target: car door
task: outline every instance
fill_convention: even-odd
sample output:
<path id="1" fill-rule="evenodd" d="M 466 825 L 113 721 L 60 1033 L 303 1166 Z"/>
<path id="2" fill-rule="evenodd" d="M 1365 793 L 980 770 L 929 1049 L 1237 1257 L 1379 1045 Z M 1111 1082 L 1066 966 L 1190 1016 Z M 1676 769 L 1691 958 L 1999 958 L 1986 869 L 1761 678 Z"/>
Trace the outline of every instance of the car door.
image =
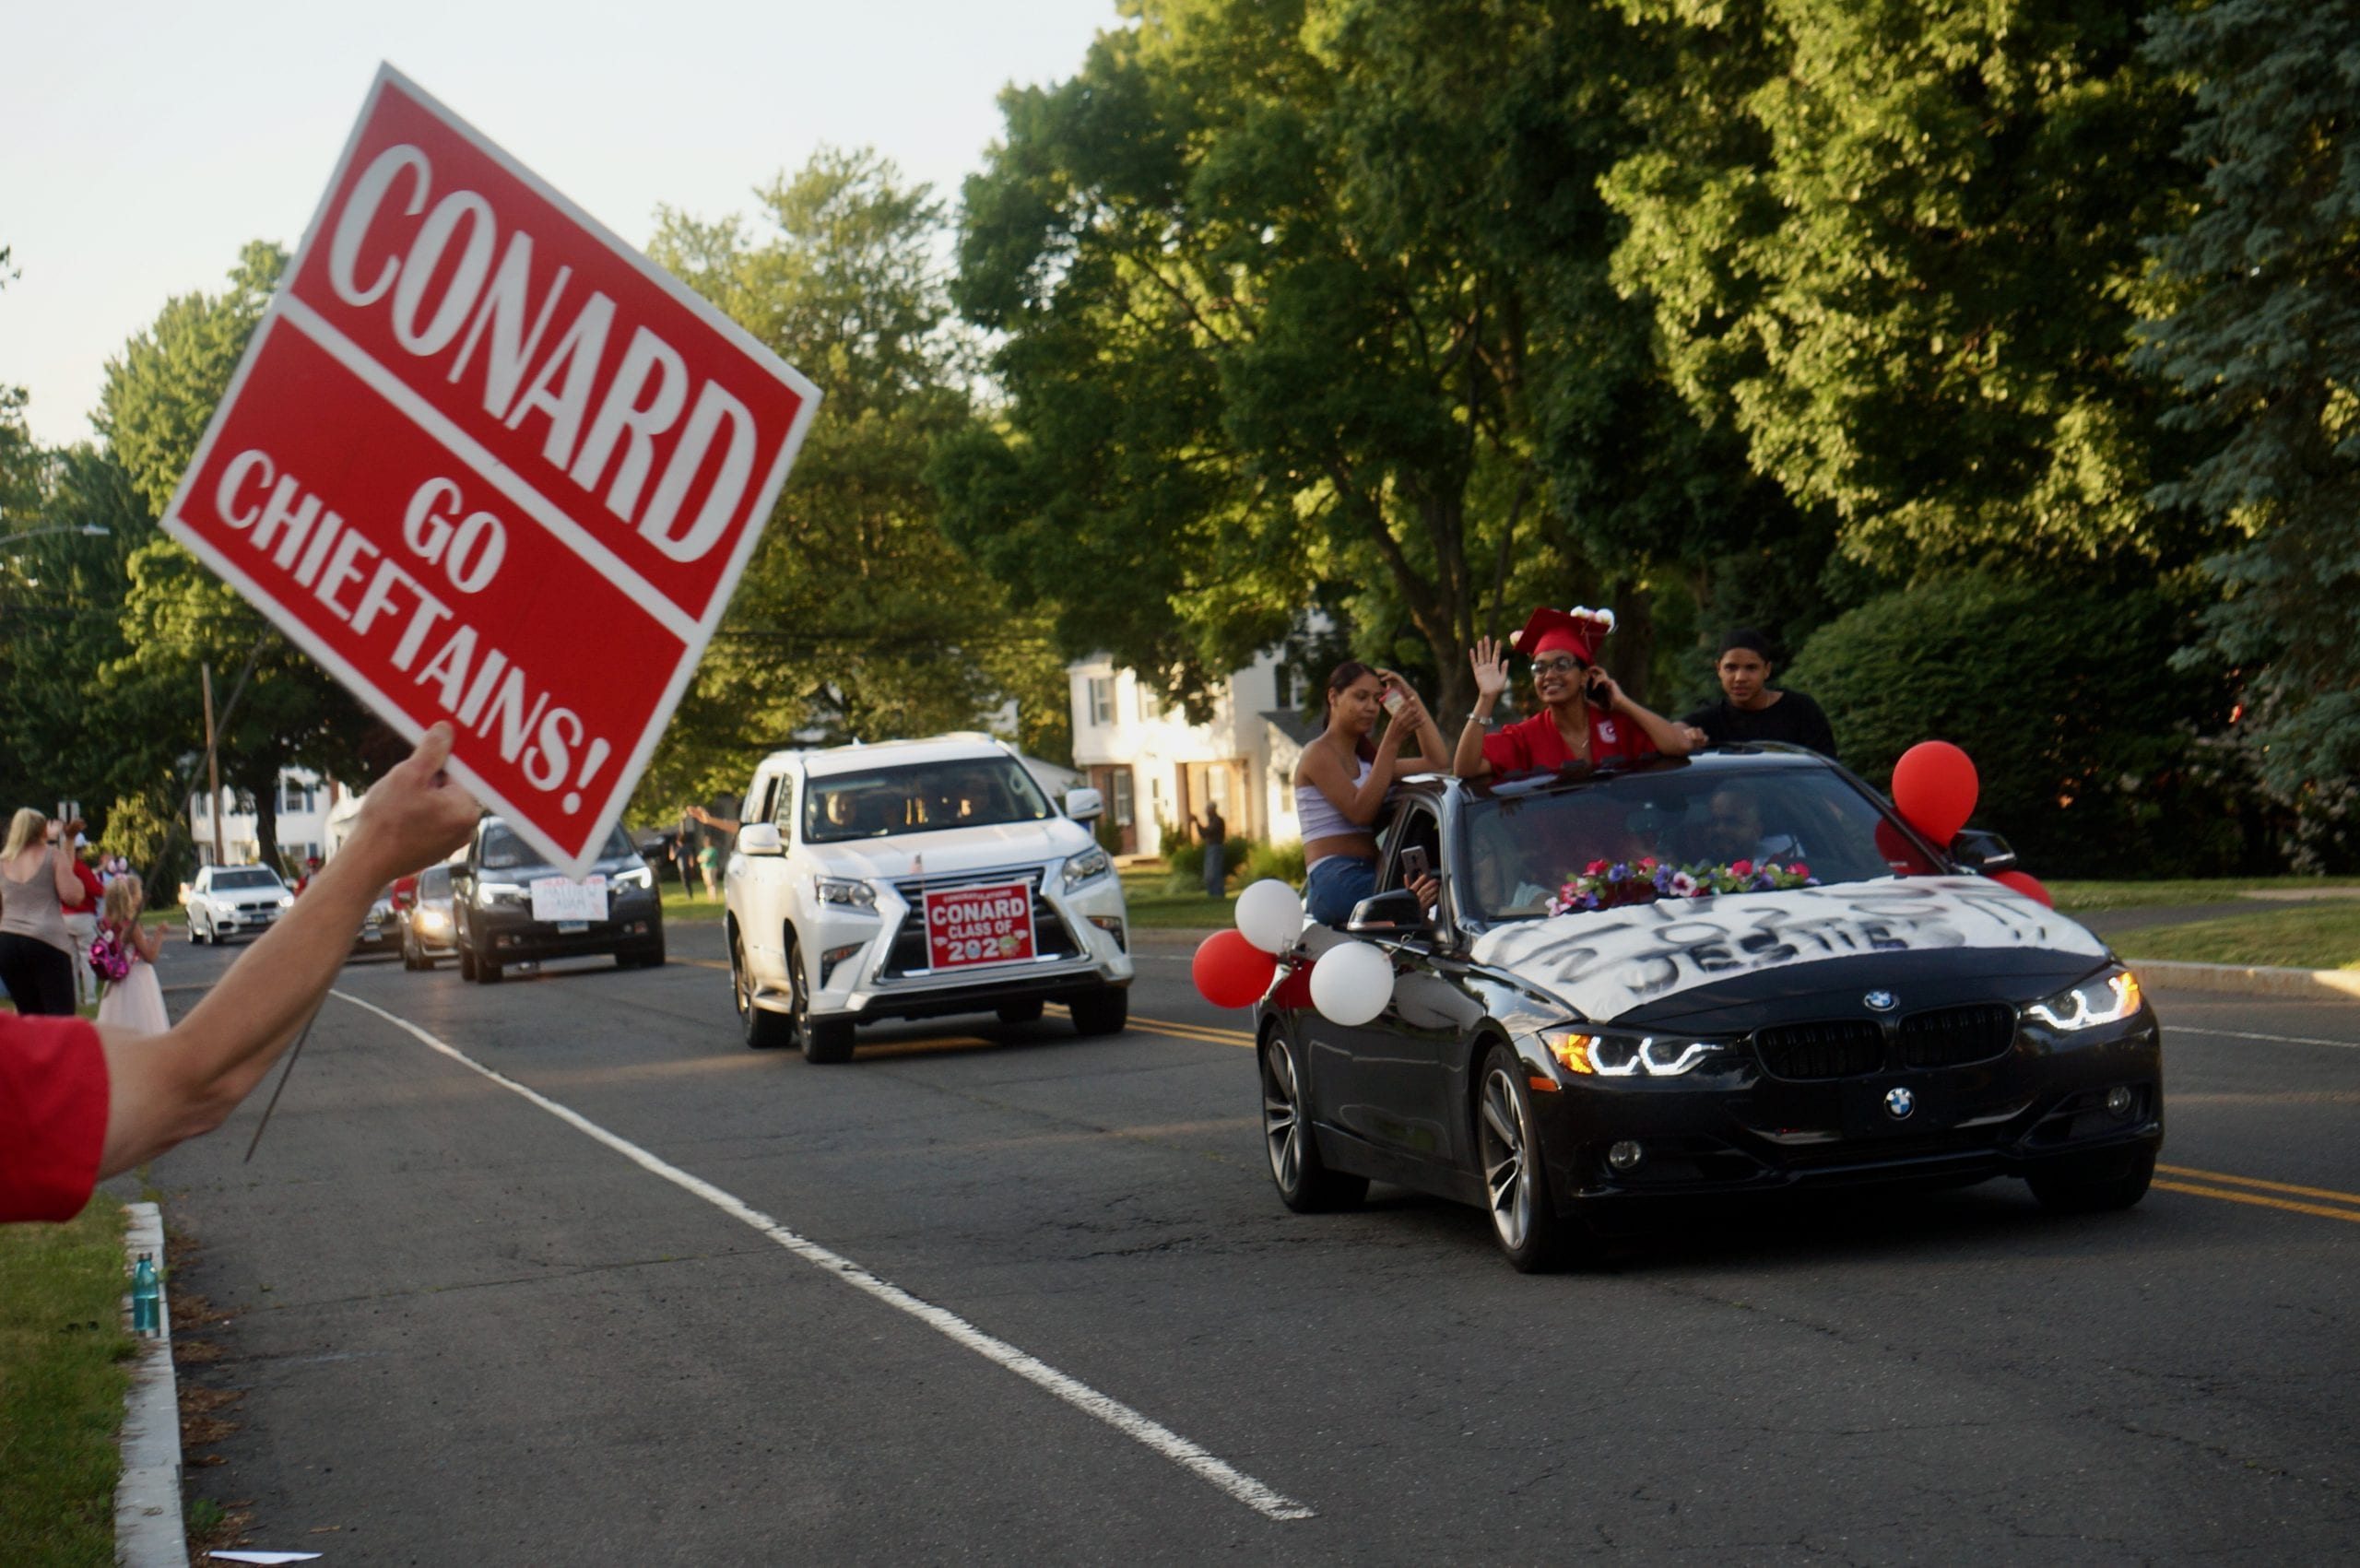
<path id="1" fill-rule="evenodd" d="M 783 852 L 776 855 L 738 855 L 737 866 L 741 893 L 740 918 L 749 967 L 765 986 L 784 992 L 787 987 L 785 937 L 788 909 L 787 870 L 795 840 L 795 808 L 798 794 L 795 773 L 785 770 L 767 778 L 758 777 L 748 797 L 749 821 L 768 821 L 778 828 Z"/>
<path id="2" fill-rule="evenodd" d="M 1447 965 L 1433 928 L 1421 925 L 1391 931 L 1365 930 L 1351 935 L 1386 953 L 1396 973 L 1393 995 L 1385 1009 L 1368 1023 L 1351 1029 L 1320 1020 L 1316 1026 L 1332 1058 L 1332 1118 L 1337 1125 L 1390 1154 L 1422 1164 L 1450 1166 L 1464 1138 L 1452 1097 L 1464 1051 L 1461 1009 L 1448 1004 L 1458 992 L 1446 974 Z M 1379 893 L 1402 888 L 1401 860 L 1411 846 L 1422 850 L 1438 875 L 1444 874 L 1440 819 L 1429 802 L 1405 803 L 1386 844 L 1376 889 Z"/>

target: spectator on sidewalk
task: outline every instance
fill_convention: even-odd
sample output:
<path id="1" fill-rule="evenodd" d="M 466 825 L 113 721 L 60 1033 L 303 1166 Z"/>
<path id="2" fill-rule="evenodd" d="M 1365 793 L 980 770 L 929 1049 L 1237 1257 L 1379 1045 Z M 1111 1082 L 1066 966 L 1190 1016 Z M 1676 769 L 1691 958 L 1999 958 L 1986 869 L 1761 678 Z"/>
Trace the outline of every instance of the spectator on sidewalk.
<path id="1" fill-rule="evenodd" d="M 1201 843 L 1204 849 L 1203 883 L 1207 896 L 1218 899 L 1224 895 L 1226 876 L 1225 857 L 1226 822 L 1216 804 L 1207 801 L 1204 819 L 1199 828 Z"/>
<path id="2" fill-rule="evenodd" d="M 20 1015 L 72 1016 L 77 1010 L 77 981 L 65 911 L 82 900 L 84 891 L 65 855 L 53 842 L 58 825 L 30 807 L 16 812 L 0 855 L 0 977 Z"/>
<path id="3" fill-rule="evenodd" d="M 1725 695 L 1722 700 L 1688 714 L 1682 721 L 1693 747 L 1758 741 L 1784 741 L 1806 747 L 1837 760 L 1835 738 L 1826 714 L 1809 695 L 1769 686 L 1773 666 L 1769 642 L 1760 631 L 1740 628 L 1722 637 L 1715 667 Z"/>
<path id="4" fill-rule="evenodd" d="M 290 1045 L 341 970 L 356 930 L 382 888 L 404 871 L 442 859 L 467 840 L 480 811 L 476 800 L 441 772 L 454 735 L 448 723 L 431 726 L 411 756 L 368 793 L 355 831 L 303 899 L 247 950 L 186 1017 L 160 1036 L 99 1028 L 80 1019 L 0 1018 L 0 1221 L 63 1220 L 80 1211 L 97 1183 L 218 1126 Z M 8 836 L 20 854 L 6 856 L 10 900 L 34 869 L 53 870 L 55 856 L 39 852 L 41 814 L 27 811 Z"/>
<path id="5" fill-rule="evenodd" d="M 94 1005 L 99 998 L 99 980 L 89 962 L 89 948 L 97 934 L 104 887 L 83 856 L 88 847 L 83 820 L 77 817 L 53 831 L 51 842 L 64 853 L 81 890 L 80 901 L 64 908 L 65 923 L 71 939 L 77 1006 Z"/>

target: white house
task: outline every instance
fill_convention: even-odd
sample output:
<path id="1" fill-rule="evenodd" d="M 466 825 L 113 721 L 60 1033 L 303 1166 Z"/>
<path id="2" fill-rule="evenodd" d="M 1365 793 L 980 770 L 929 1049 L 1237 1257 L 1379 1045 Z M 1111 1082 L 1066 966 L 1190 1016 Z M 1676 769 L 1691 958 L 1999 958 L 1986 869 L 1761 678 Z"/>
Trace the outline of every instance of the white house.
<path id="1" fill-rule="evenodd" d="M 1075 761 L 1103 795 L 1123 854 L 1157 855 L 1164 852 L 1162 828 L 1169 827 L 1186 843 L 1208 801 L 1219 808 L 1232 834 L 1277 843 L 1300 838 L 1292 778 L 1309 732 L 1295 714 L 1304 698 L 1292 673 L 1275 654 L 1264 654 L 1221 683 L 1209 723 L 1191 725 L 1177 708 L 1167 709 L 1155 689 L 1103 654 L 1068 666 Z"/>
<path id="2" fill-rule="evenodd" d="M 277 833 L 280 851 L 299 868 L 312 855 L 324 856 L 331 840 L 328 818 L 346 792 L 338 783 L 307 769 L 283 769 L 278 779 Z M 220 791 L 222 862 L 232 865 L 255 863 L 259 858 L 256 803 L 245 791 L 226 787 Z M 209 792 L 199 790 L 189 796 L 188 814 L 191 834 L 202 864 L 216 860 L 212 807 Z"/>

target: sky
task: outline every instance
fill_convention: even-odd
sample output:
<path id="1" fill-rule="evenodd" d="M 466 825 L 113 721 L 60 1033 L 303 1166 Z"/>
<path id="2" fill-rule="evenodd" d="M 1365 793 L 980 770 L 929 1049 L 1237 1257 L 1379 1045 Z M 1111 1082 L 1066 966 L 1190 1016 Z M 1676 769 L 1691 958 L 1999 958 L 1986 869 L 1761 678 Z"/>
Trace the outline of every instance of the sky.
<path id="1" fill-rule="evenodd" d="M 790 0 L 676 0 L 671 4 L 522 4 L 513 0 L 409 0 L 397 5 L 124 3 L 11 6 L 0 56 L 0 238 L 18 276 L 0 289 L 0 383 L 27 388 L 30 430 L 45 445 L 88 439 L 106 362 L 176 294 L 219 290 L 247 240 L 299 243 L 381 61 L 388 61 L 623 239 L 644 245 L 661 204 L 706 219 L 756 208 L 752 190 L 826 145 L 874 147 L 951 197 L 1002 128 L 996 100 L 1006 84 L 1049 84 L 1075 74 L 1095 32 L 1121 25 L 1113 0 L 870 0 L 856 6 Z"/>

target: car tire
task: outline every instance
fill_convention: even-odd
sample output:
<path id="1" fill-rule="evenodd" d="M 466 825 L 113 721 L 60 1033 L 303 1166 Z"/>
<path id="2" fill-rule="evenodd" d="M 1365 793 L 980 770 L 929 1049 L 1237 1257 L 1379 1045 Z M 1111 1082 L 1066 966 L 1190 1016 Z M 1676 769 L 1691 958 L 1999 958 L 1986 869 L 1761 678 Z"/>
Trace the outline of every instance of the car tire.
<path id="1" fill-rule="evenodd" d="M 834 1065 L 851 1061 L 855 1047 L 854 1026 L 848 1020 L 814 1020 L 810 1015 L 810 1000 L 798 944 L 790 937 L 786 957 L 793 1000 L 792 1019 L 795 1036 L 807 1061 L 818 1065 Z"/>
<path id="2" fill-rule="evenodd" d="M 1292 1051 L 1280 1032 L 1272 1030 L 1259 1053 L 1264 1104 L 1264 1134 L 1270 1172 L 1281 1202 L 1296 1212 L 1327 1212 L 1356 1208 L 1365 1197 L 1369 1180 L 1329 1171 L 1322 1162 L 1306 1110 Z"/>
<path id="3" fill-rule="evenodd" d="M 737 1009 L 743 1043 L 750 1049 L 771 1049 L 784 1047 L 795 1043 L 795 1025 L 793 1018 L 761 1008 L 752 1002 L 751 983 L 740 935 L 733 925 L 730 934 L 730 967 L 733 1002 Z"/>
<path id="4" fill-rule="evenodd" d="M 478 984 L 499 984 L 504 977 L 503 966 L 479 952 L 475 959 L 475 976 Z"/>
<path id="5" fill-rule="evenodd" d="M 1044 1014 L 1044 1003 L 1036 998 L 1035 1001 L 1003 1003 L 995 1009 L 997 1018 L 1002 1024 L 1018 1025 L 1037 1021 Z"/>
<path id="6" fill-rule="evenodd" d="M 478 976 L 473 949 L 469 937 L 463 930 L 458 935 L 455 946 L 455 952 L 461 979 L 465 982 L 473 983 Z"/>
<path id="7" fill-rule="evenodd" d="M 1475 1140 L 1495 1241 L 1513 1267 L 1527 1273 L 1549 1272 L 1563 1267 L 1570 1252 L 1568 1228 L 1555 1210 L 1522 1060 L 1506 1043 L 1494 1043 L 1482 1058 L 1474 1109 Z"/>
<path id="8" fill-rule="evenodd" d="M 1105 987 L 1072 998 L 1068 1006 L 1075 1030 L 1082 1037 L 1098 1037 L 1117 1034 L 1127 1029 L 1128 989 L 1118 987 Z"/>
<path id="9" fill-rule="evenodd" d="M 188 944 L 192 946 L 200 946 L 205 945 L 193 917 L 189 922 L 187 937 Z"/>
<path id="10" fill-rule="evenodd" d="M 2053 1161 L 2028 1173 L 2027 1181 L 2036 1198 L 2050 1212 L 2064 1214 L 2089 1214 L 2122 1210 L 2139 1203 L 2149 1190 L 2156 1163 L 2156 1150 L 2147 1148 L 2072 1157 Z"/>

